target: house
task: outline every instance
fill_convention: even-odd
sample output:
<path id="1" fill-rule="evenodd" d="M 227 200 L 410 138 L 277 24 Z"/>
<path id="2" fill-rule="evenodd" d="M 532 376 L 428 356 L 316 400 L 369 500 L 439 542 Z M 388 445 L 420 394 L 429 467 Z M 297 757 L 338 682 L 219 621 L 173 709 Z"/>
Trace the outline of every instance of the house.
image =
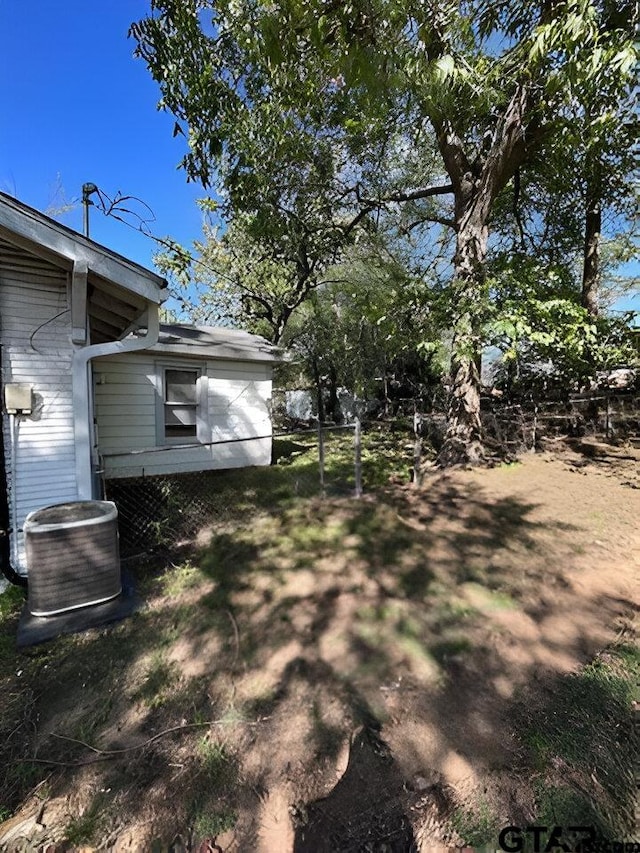
<path id="1" fill-rule="evenodd" d="M 280 352 L 263 339 L 241 331 L 160 325 L 158 308 L 167 296 L 165 279 L 0 192 L 0 398 L 2 402 L 2 429 L 0 433 L 0 569 L 14 582 L 24 582 L 26 571 L 23 526 L 27 514 L 48 505 L 101 498 L 103 477 L 123 477 L 269 464 L 271 456 L 271 377 L 274 364 L 282 360 Z"/>
<path id="2" fill-rule="evenodd" d="M 92 403 L 92 374 L 98 359 L 151 346 L 159 339 L 158 306 L 167 296 L 165 279 L 0 192 L 0 333 L 2 421 L 0 448 L 0 476 L 7 486 L 0 489 L 0 555 L 5 574 L 16 581 L 26 573 L 22 527 L 27 513 L 47 505 L 99 497 L 98 461 Z"/>
<path id="3" fill-rule="evenodd" d="M 273 366 L 283 360 L 280 350 L 259 336 L 232 329 L 161 324 L 158 342 L 142 350 L 105 357 L 94 364 L 94 389 L 97 441 L 105 478 L 135 477 L 270 464 L 272 439 L 271 404 Z"/>

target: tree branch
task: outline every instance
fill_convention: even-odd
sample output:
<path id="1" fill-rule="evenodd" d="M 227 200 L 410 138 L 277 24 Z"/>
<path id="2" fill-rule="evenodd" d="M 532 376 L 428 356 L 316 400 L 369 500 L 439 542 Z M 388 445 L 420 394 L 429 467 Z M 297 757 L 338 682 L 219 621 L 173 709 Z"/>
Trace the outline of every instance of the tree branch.
<path id="1" fill-rule="evenodd" d="M 382 196 L 377 199 L 366 198 L 361 196 L 359 186 L 356 186 L 355 190 L 358 201 L 365 204 L 376 206 L 391 202 L 404 202 L 423 199 L 439 195 L 444 195 L 454 193 L 454 188 L 453 184 L 447 184 L 445 185 L 435 185 L 408 191 L 398 191 Z"/>
<path id="2" fill-rule="evenodd" d="M 347 225 L 340 227 L 346 237 L 348 236 L 355 227 L 370 213 L 379 205 L 371 204 L 367 204 L 364 202 L 366 206 L 361 209 Z"/>
<path id="3" fill-rule="evenodd" d="M 491 203 L 508 182 L 522 163 L 529 147 L 537 138 L 540 129 L 535 121 L 527 125 L 524 120 L 531 107 L 531 92 L 525 84 L 518 84 L 506 110 L 499 129 L 495 133 L 494 140 L 483 167 L 481 180 L 483 189 L 488 193 L 489 203 Z"/>
<path id="4" fill-rule="evenodd" d="M 386 202 L 403 202 L 422 199 L 439 195 L 453 194 L 454 190 L 453 184 L 447 184 L 445 185 L 439 185 L 416 189 L 416 190 L 405 192 L 398 191 L 387 196 L 382 199 Z"/>
<path id="5" fill-rule="evenodd" d="M 439 224 L 457 231 L 458 227 L 454 219 L 429 214 L 429 215 L 415 221 L 407 226 L 403 226 L 401 230 L 405 233 L 410 233 L 415 228 L 423 224 L 428 223 Z"/>
<path id="6" fill-rule="evenodd" d="M 34 756 L 30 758 L 17 759 L 12 763 L 34 763 L 65 767 L 78 767 L 115 758 L 131 752 L 143 749 L 158 740 L 170 734 L 187 731 L 198 728 L 217 725 L 223 725 L 228 722 L 223 719 L 191 723 L 185 723 L 168 728 L 157 733 L 139 744 L 117 749 L 101 749 L 81 740 L 65 736 L 52 732 L 53 737 L 83 746 L 93 752 L 96 757 L 78 761 L 58 761 Z M 255 721 L 242 721 L 244 725 L 255 726 L 270 719 L 270 717 L 260 717 Z"/>
<path id="7" fill-rule="evenodd" d="M 472 171 L 470 162 L 465 154 L 462 141 L 447 119 L 443 120 L 432 117 L 431 121 L 435 130 L 439 149 L 446 169 L 452 184 L 451 190 L 458 198 L 461 188 L 464 175 Z"/>

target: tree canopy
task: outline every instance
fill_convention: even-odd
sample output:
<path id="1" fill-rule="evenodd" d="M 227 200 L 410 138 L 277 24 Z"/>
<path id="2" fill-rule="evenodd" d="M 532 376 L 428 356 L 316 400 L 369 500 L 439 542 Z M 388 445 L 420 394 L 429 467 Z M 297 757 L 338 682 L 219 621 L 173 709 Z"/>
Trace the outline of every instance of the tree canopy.
<path id="1" fill-rule="evenodd" d="M 609 0 L 424 2 L 401 0 L 218 0 L 153 0 L 151 15 L 131 27 L 138 51 L 162 89 L 161 106 L 176 115 L 175 132 L 187 135 L 189 149 L 183 162 L 188 178 L 219 187 L 221 212 L 257 249 L 260 264 L 276 262 L 287 271 L 283 324 L 359 236 L 371 232 L 383 214 L 401 227 L 433 237 L 433 223 L 451 231 L 454 241 L 448 295 L 452 335 L 447 436 L 440 458 L 443 463 L 481 459 L 483 455 L 477 360 L 493 310 L 489 258 L 500 212 L 509 208 L 504 195 L 513 195 L 512 220 L 522 230 L 517 197 L 526 173 L 555 200 L 576 194 L 563 178 L 562 163 L 568 161 L 581 177 L 586 290 L 597 271 L 601 206 L 629 202 L 623 185 L 630 166 L 628 151 L 636 120 L 631 105 L 633 68 L 637 57 L 633 41 L 634 6 Z M 531 224 L 544 230 L 552 217 L 530 206 Z M 555 234 L 578 227 L 568 215 Z"/>

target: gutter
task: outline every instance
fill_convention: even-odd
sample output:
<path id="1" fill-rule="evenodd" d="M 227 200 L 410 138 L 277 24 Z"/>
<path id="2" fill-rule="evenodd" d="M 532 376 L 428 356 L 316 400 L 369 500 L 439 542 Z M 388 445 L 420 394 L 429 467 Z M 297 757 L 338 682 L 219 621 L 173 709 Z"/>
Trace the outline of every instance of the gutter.
<path id="1" fill-rule="evenodd" d="M 0 425 L 0 453 L 5 482 L 0 482 L 0 488 L 2 492 L 0 499 L 0 521 L 4 529 L 0 531 L 0 572 L 11 584 L 27 588 L 27 577 L 16 570 L 15 545 L 17 541 L 17 529 L 15 499 L 15 487 L 12 487 L 11 508 L 9 508 L 7 496 L 6 469 L 4 462 L 5 445 L 1 422 Z M 17 424 L 15 415 L 10 415 L 11 466 L 12 478 L 16 468 L 16 436 Z M 0 346 L 0 391 L 3 387 L 2 360 L 2 349 Z"/>
<path id="2" fill-rule="evenodd" d="M 90 363 L 95 358 L 125 352 L 129 352 L 148 348 L 157 342 L 159 335 L 159 305 L 149 304 L 146 313 L 147 331 L 142 337 L 129 337 L 124 340 L 82 347 L 74 350 L 72 361 L 72 376 L 74 419 L 75 461 L 78 500 L 93 500 L 93 477 L 92 454 L 93 419 L 90 373 Z M 11 584 L 28 587 L 28 577 L 17 570 L 17 529 L 15 508 L 12 506 L 11 533 L 0 537 L 0 571 Z M 15 448 L 17 436 L 14 416 L 11 416 L 11 427 L 12 477 L 16 471 Z"/>
<path id="3" fill-rule="evenodd" d="M 130 336 L 123 340 L 87 346 L 76 349 L 73 354 L 72 369 L 76 481 L 79 500 L 94 500 L 93 487 L 94 482 L 92 461 L 93 440 L 93 419 L 91 385 L 90 363 L 95 358 L 146 349 L 157 343 L 159 336 L 159 305 L 149 304 L 146 312 L 147 328 L 146 333 L 143 337 Z"/>
<path id="4" fill-rule="evenodd" d="M 0 557 L 0 567 L 5 578 L 11 583 L 24 588 L 28 586 L 27 576 L 19 572 L 15 567 L 19 565 L 18 554 L 18 532 L 16 498 L 15 477 L 17 457 L 17 431 L 19 423 L 15 414 L 10 414 L 11 470 L 12 485 L 11 492 L 9 527 L 9 533 L 3 536 Z"/>

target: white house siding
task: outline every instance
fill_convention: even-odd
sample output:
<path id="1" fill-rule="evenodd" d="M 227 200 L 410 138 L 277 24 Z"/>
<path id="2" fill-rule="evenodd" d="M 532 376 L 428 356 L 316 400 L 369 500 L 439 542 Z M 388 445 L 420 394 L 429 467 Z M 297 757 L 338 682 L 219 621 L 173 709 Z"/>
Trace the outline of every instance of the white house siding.
<path id="1" fill-rule="evenodd" d="M 269 409 L 272 385 L 270 364 L 192 359 L 179 354 L 164 357 L 154 354 L 123 356 L 99 359 L 94 364 L 96 417 L 99 449 L 107 478 L 143 476 L 270 464 L 272 428 Z M 187 447 L 152 450 L 158 446 L 157 433 L 158 402 L 157 378 L 160 368 L 177 364 L 201 368 L 206 381 L 206 401 L 201 406 L 206 428 L 203 437 L 207 442 L 227 442 L 216 444 L 202 443 Z M 236 441 L 254 436 L 256 440 Z"/>
<path id="2" fill-rule="evenodd" d="M 77 499 L 76 487 L 71 372 L 72 348 L 70 341 L 71 332 L 66 273 L 47 263 L 3 244 L 0 248 L 0 312 L 2 351 L 2 383 L 27 383 L 33 386 L 33 415 L 16 417 L 16 479 L 12 469 L 10 416 L 3 415 L 3 423 L 9 506 L 15 501 L 19 533 L 17 538 L 18 556 L 16 570 L 25 572 L 22 526 L 27 513 L 44 506 Z"/>

